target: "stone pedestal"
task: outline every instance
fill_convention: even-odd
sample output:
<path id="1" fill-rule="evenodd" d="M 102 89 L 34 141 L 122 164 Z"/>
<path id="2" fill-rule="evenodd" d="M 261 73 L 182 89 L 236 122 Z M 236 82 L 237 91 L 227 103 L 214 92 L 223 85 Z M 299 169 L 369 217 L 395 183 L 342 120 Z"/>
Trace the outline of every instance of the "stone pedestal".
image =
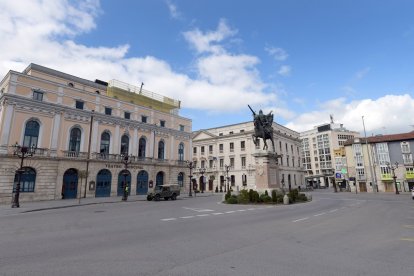
<path id="1" fill-rule="evenodd" d="M 258 153 L 254 155 L 255 159 L 256 171 L 256 176 L 255 174 L 256 182 L 256 189 L 259 191 L 269 190 L 276 189 L 281 189 L 281 181 L 280 177 L 278 161 L 279 155 L 272 153 Z"/>

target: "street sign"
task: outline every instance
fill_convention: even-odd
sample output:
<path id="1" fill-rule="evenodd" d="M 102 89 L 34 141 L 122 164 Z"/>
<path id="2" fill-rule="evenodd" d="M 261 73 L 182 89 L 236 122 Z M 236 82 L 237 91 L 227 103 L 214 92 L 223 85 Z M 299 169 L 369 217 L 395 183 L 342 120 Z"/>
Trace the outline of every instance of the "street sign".
<path id="1" fill-rule="evenodd" d="M 342 168 L 341 171 L 342 174 L 346 174 L 347 173 L 347 169 L 346 168 Z"/>
<path id="2" fill-rule="evenodd" d="M 342 178 L 342 174 L 340 173 L 336 173 L 335 176 L 335 178 L 339 178 L 338 179 Z"/>

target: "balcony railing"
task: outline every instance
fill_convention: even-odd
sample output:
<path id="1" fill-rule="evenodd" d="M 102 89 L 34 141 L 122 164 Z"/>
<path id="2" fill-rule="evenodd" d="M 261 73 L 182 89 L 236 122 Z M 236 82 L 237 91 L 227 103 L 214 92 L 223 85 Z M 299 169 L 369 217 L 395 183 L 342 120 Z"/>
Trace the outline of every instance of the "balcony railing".
<path id="1" fill-rule="evenodd" d="M 366 176 L 364 175 L 357 175 L 356 179 L 357 177 L 357 180 L 361 181 L 362 180 L 366 180 Z"/>
<path id="2" fill-rule="evenodd" d="M 86 159 L 87 157 L 87 152 L 70 151 L 62 151 L 63 155 L 63 157 L 73 159 Z"/>
<path id="3" fill-rule="evenodd" d="M 406 177 L 406 179 L 414 179 L 414 172 L 412 171 L 407 171 L 405 175 Z"/>
<path id="4" fill-rule="evenodd" d="M 387 173 L 382 173 L 381 176 L 381 180 L 392 180 L 392 175 Z"/>

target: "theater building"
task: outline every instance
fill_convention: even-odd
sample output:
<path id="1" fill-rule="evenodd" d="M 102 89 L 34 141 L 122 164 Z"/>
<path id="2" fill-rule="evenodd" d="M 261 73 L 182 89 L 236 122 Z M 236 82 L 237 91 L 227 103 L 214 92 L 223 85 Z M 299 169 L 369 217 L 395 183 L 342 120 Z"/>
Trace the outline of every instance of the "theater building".
<path id="1" fill-rule="evenodd" d="M 179 117 L 180 101 L 159 95 L 135 86 L 115 80 L 107 82 L 99 80 L 91 81 L 31 63 L 23 72 L 9 71 L 0 84 L 0 203 L 10 203 L 15 188 L 20 179 L 20 201 L 64 199 L 83 197 L 114 197 L 122 195 L 125 180 L 129 187 L 130 194 L 145 195 L 153 186 L 167 183 L 180 185 L 184 191 L 188 186 L 187 167 L 185 161 L 191 159 L 191 135 L 192 123 L 190 119 Z M 21 159 L 18 154 L 24 146 L 34 155 L 24 158 L 21 171 Z"/>

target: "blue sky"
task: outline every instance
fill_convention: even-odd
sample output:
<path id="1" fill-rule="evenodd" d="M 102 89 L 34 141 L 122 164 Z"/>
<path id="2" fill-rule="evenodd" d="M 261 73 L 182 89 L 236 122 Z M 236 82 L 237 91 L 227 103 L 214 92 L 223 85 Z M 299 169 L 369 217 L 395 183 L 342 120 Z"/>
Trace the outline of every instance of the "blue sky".
<path id="1" fill-rule="evenodd" d="M 0 72 L 3 76 L 9 69 L 22 71 L 31 61 L 92 80 L 96 78 L 107 80 L 116 79 L 138 85 L 144 81 L 144 89 L 182 100 L 181 115 L 192 119 L 195 130 L 248 121 L 252 119 L 247 103 L 257 110 L 274 111 L 276 122 L 298 131 L 308 130 L 314 126 L 328 122 L 331 113 L 336 123 L 343 123 L 349 129 L 362 131 L 362 116 L 364 116 L 368 134 L 404 132 L 412 131 L 414 123 L 414 15 L 414 2 L 398 0 L 392 1 L 315 1 L 213 0 L 172 0 L 106 1 L 23 0 L 19 1 L 0 1 L 0 35 L 6 42 L 0 45 Z"/>

